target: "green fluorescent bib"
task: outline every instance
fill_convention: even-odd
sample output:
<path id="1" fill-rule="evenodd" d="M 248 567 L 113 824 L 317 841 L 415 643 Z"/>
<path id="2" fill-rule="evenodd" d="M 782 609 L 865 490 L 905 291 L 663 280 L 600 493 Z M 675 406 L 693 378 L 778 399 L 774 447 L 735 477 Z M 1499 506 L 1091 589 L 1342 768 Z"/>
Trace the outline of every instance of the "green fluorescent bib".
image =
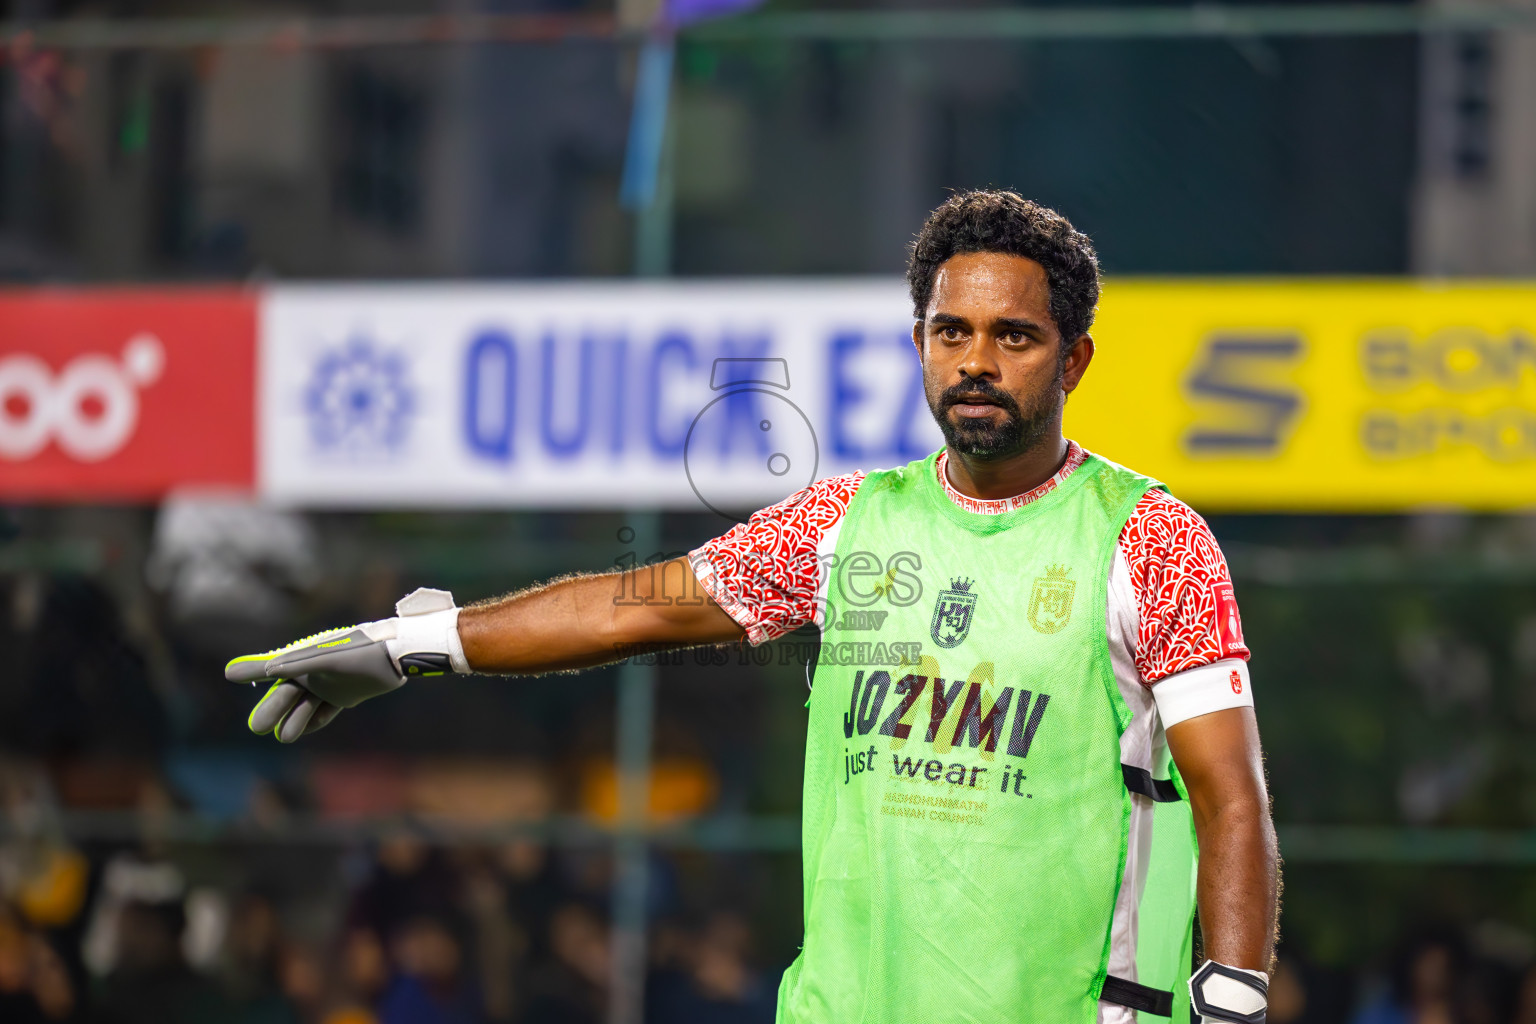
<path id="1" fill-rule="evenodd" d="M 1045 497 L 1002 515 L 980 515 L 955 507 L 936 480 L 935 456 L 866 477 L 845 515 L 831 572 L 823 650 L 810 699 L 803 816 L 805 945 L 780 985 L 779 1024 L 934 1024 L 951 1021 L 1093 1024 L 1109 960 L 1112 918 L 1125 867 L 1132 800 L 1122 773 L 1119 742 L 1131 714 L 1114 680 L 1106 636 L 1107 579 L 1119 533 L 1140 497 L 1155 482 L 1094 456 Z M 1140 982 L 1175 989 L 1187 974 L 1194 856 L 1186 804 L 1158 804 L 1157 848 L 1142 906 L 1138 960 L 1166 966 L 1167 976 Z M 1187 995 L 1173 1010 L 1187 1017 Z"/>

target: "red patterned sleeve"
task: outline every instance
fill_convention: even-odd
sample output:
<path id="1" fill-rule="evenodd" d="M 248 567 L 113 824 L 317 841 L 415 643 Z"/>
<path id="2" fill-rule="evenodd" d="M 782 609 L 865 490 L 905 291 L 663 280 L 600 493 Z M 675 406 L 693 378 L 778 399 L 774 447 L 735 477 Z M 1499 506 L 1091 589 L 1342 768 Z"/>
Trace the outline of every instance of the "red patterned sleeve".
<path id="1" fill-rule="evenodd" d="M 1228 566 L 1206 522 L 1191 508 L 1162 490 L 1151 490 L 1142 498 L 1121 534 L 1119 543 L 1136 592 L 1139 620 L 1135 665 L 1147 685 L 1179 672 L 1229 658 L 1249 659 Z"/>
<path id="2" fill-rule="evenodd" d="M 825 578 L 825 561 L 831 553 L 829 544 L 865 474 L 860 472 L 820 480 L 777 504 L 754 513 L 749 520 L 690 552 L 689 559 L 702 587 L 746 632 L 753 645 L 780 637 L 815 619 Z"/>

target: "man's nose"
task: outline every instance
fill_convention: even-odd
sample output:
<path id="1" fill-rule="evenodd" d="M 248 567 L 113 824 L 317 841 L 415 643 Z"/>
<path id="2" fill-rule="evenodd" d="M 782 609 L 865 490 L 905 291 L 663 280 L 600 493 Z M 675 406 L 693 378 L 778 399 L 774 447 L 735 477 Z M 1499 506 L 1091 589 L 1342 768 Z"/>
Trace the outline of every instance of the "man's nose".
<path id="1" fill-rule="evenodd" d="M 996 379 L 999 375 L 999 370 L 993 347 L 980 339 L 973 339 L 964 352 L 957 368 L 962 375 L 969 378 Z"/>

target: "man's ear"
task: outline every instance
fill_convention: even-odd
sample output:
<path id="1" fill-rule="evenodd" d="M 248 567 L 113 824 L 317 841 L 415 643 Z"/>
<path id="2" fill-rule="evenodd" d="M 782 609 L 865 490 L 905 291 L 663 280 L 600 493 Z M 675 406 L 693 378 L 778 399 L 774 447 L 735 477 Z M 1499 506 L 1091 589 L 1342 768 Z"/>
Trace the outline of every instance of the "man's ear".
<path id="1" fill-rule="evenodd" d="M 1070 393 L 1076 389 L 1093 358 L 1095 350 L 1095 343 L 1089 334 L 1081 334 L 1067 352 L 1063 361 L 1062 386 L 1064 392 Z"/>
<path id="2" fill-rule="evenodd" d="M 914 322 L 912 330 L 912 339 L 920 358 L 923 356 L 923 348 L 924 320 L 919 319 Z"/>

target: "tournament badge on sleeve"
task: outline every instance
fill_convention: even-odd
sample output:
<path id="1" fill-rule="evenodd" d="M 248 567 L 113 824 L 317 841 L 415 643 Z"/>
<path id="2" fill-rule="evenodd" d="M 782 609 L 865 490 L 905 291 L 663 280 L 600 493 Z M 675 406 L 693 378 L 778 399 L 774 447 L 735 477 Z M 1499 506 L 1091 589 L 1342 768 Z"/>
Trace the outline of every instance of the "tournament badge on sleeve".
<path id="1" fill-rule="evenodd" d="M 1076 582 L 1070 579 L 1071 568 L 1055 565 L 1048 567 L 1045 576 L 1034 581 L 1028 608 L 1028 621 L 1035 630 L 1041 633 L 1049 634 L 1060 632 L 1070 621 Z"/>
<path id="2" fill-rule="evenodd" d="M 952 588 L 940 591 L 936 603 L 931 626 L 931 637 L 942 648 L 954 648 L 966 639 L 978 597 L 969 591 L 974 581 L 966 578 L 957 578 L 952 581 Z"/>
<path id="3" fill-rule="evenodd" d="M 1247 649 L 1243 638 L 1240 618 L 1232 584 L 1228 582 L 1220 582 L 1212 586 L 1218 630 L 1221 646 L 1221 656 L 1226 657 L 1244 654 Z"/>

